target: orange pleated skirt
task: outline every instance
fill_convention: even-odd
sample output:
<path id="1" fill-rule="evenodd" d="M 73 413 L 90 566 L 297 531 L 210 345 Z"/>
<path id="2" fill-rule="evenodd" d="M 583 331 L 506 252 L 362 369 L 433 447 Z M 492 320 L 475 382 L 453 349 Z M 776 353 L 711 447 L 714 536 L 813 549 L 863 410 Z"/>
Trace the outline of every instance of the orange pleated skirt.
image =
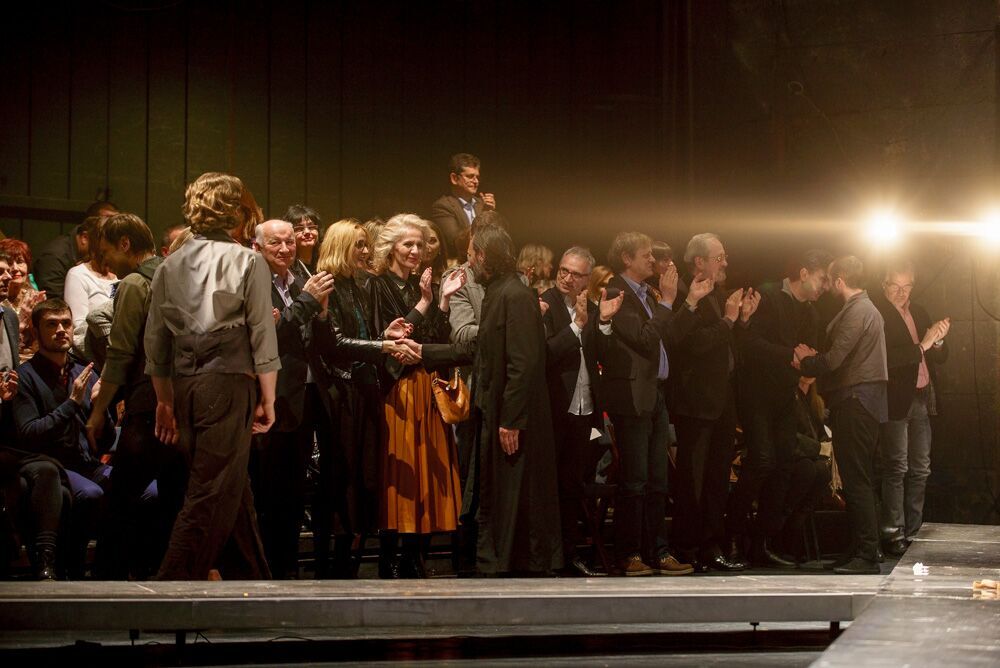
<path id="1" fill-rule="evenodd" d="M 457 453 L 451 428 L 443 422 L 433 399 L 430 374 L 418 367 L 397 381 L 386 397 L 384 406 L 386 446 L 383 451 L 380 470 L 382 494 L 380 509 L 381 528 L 420 534 L 456 530 L 461 506 L 461 495 Z"/>

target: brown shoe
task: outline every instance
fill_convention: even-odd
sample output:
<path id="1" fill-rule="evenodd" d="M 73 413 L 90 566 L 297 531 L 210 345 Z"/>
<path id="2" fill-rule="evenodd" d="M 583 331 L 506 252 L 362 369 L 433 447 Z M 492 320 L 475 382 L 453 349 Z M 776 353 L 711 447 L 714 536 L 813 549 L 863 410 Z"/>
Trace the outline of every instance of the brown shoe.
<path id="1" fill-rule="evenodd" d="M 639 555 L 634 555 L 621 562 L 620 569 L 625 576 L 646 576 L 654 574 L 655 570 L 643 562 Z"/>
<path id="2" fill-rule="evenodd" d="M 686 563 L 680 563 L 673 555 L 667 554 L 662 556 L 654 563 L 654 567 L 657 572 L 662 575 L 674 576 L 691 574 L 695 571 L 693 565 Z"/>

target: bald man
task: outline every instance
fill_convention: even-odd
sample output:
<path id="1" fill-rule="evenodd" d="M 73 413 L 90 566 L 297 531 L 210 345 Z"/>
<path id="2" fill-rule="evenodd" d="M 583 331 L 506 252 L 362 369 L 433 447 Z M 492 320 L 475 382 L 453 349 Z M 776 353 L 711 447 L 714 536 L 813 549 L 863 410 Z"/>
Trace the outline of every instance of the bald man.
<path id="1" fill-rule="evenodd" d="M 312 319 L 325 316 L 328 297 L 334 286 L 333 275 L 320 271 L 304 282 L 290 270 L 296 259 L 296 246 L 293 225 L 283 220 L 269 220 L 256 227 L 254 247 L 263 257 L 269 267 L 272 279 L 271 294 L 274 311 L 281 368 L 278 374 L 275 404 L 275 424 L 268 433 L 256 436 L 251 454 L 251 469 L 256 508 L 265 552 L 273 577 L 280 579 L 296 576 L 299 531 L 304 511 L 304 493 L 306 469 L 312 450 L 313 434 L 318 431 L 321 438 L 332 438 L 330 424 L 317 390 L 309 364 L 308 347 Z"/>

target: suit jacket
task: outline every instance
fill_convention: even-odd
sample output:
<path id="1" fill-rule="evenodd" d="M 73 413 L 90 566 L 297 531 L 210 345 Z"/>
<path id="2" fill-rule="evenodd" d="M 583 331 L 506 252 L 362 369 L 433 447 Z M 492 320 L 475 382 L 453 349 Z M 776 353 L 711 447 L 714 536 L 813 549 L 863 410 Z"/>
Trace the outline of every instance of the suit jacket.
<path id="1" fill-rule="evenodd" d="M 19 349 L 20 323 L 18 315 L 13 308 L 8 307 L 4 307 L 2 318 L 9 347 L 12 361 L 12 368 L 16 369 L 19 364 Z"/>
<path id="2" fill-rule="evenodd" d="M 600 392 L 605 410 L 609 413 L 636 416 L 654 410 L 659 382 L 658 376 L 661 342 L 669 352 L 669 340 L 683 336 L 694 320 L 693 315 L 685 309 L 676 312 L 656 302 L 651 294 L 647 292 L 647 300 L 653 314 L 649 316 L 635 292 L 620 276 L 616 275 L 609 282 L 609 287 L 620 289 L 625 296 L 621 308 L 612 320 L 614 335 L 602 360 L 602 374 L 600 378 Z"/>
<path id="3" fill-rule="evenodd" d="M 931 347 L 926 353 L 922 353 L 919 344 L 914 342 L 902 316 L 893 304 L 880 293 L 872 300 L 884 319 L 885 342 L 888 371 L 888 408 L 890 420 L 900 420 L 906 418 L 916 392 L 916 386 L 919 364 L 923 356 L 926 360 L 932 385 L 936 378 L 935 365 L 946 361 L 948 356 L 947 342 L 939 348 Z M 909 309 L 915 324 L 918 338 L 922 339 L 932 323 L 931 319 L 925 308 L 918 304 L 911 303 Z"/>
<path id="4" fill-rule="evenodd" d="M 737 355 L 737 339 L 745 328 L 738 321 L 731 328 L 723 317 L 726 294 L 718 288 L 701 299 L 693 314 L 685 303 L 686 295 L 678 295 L 674 307 L 676 311 L 694 316 L 692 325 L 671 341 L 671 409 L 677 414 L 701 419 L 712 420 L 719 418 L 732 397 L 731 387 L 733 366 Z"/>
<path id="5" fill-rule="evenodd" d="M 594 408 L 592 415 L 596 428 L 601 428 L 603 424 L 601 404 L 598 399 L 600 378 L 598 363 L 607 348 L 607 340 L 611 336 L 601 333 L 598 325 L 600 315 L 598 305 L 588 301 L 588 320 L 579 338 L 572 329 L 570 315 L 565 305 L 565 299 L 557 288 L 550 288 L 540 298 L 550 305 L 543 317 L 546 336 L 546 372 L 553 417 L 567 414 L 576 389 L 581 361 L 580 351 L 583 350 L 583 358 L 590 381 L 591 397 Z"/>
<path id="6" fill-rule="evenodd" d="M 470 227 L 469 221 L 460 201 L 455 195 L 448 194 L 442 196 L 432 204 L 431 209 L 430 219 L 437 224 L 444 238 L 444 248 L 449 258 L 460 258 L 464 257 L 466 249 L 459 249 L 455 247 L 455 242 L 460 233 Z M 474 204 L 475 216 L 480 215 L 485 208 L 481 197 L 476 196 Z"/>
<path id="7" fill-rule="evenodd" d="M 292 298 L 291 304 L 287 306 L 272 281 L 271 294 L 273 307 L 282 312 L 276 326 L 279 356 L 282 368 L 278 371 L 275 404 L 275 422 L 272 431 L 292 431 L 298 427 L 302 419 L 305 401 L 305 384 L 310 364 L 309 345 L 311 322 L 321 309 L 319 302 L 308 293 L 301 291 L 305 281 L 293 274 L 294 279 L 289 291 Z"/>
<path id="8" fill-rule="evenodd" d="M 66 275 L 71 268 L 76 264 L 78 259 L 75 236 L 72 234 L 60 236 L 50 242 L 35 258 L 33 269 L 33 274 L 39 289 L 45 291 L 47 298 L 63 298 Z"/>

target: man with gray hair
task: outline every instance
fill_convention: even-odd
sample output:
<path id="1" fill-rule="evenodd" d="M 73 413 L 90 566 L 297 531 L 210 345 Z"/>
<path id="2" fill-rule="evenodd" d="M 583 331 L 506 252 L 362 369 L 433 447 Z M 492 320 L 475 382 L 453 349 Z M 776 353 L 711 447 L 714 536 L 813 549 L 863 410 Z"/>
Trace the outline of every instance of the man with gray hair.
<path id="1" fill-rule="evenodd" d="M 291 270 L 297 258 L 293 224 L 282 220 L 270 220 L 256 226 L 254 246 L 266 262 L 271 274 L 271 302 L 274 314 L 281 368 L 278 372 L 275 401 L 275 425 L 266 433 L 255 436 L 250 465 L 256 506 L 263 545 L 273 576 L 279 580 L 296 574 L 299 534 L 305 504 L 304 487 L 307 465 L 312 452 L 314 431 L 323 439 L 333 439 L 333 432 L 310 367 L 308 350 L 311 321 L 326 311 L 328 297 L 334 286 L 334 276 L 320 271 L 304 281 Z"/>
<path id="2" fill-rule="evenodd" d="M 590 577 L 596 574 L 576 550 L 580 540 L 578 525 L 581 515 L 585 484 L 593 482 L 597 461 L 603 453 L 591 446 L 592 429 L 603 429 L 602 413 L 597 393 L 598 363 L 612 335 L 611 319 L 619 310 L 624 294 L 608 300 L 603 292 L 600 305 L 589 302 L 587 295 L 588 279 L 595 263 L 594 257 L 587 248 L 574 246 L 564 253 L 559 263 L 554 286 L 541 295 L 541 299 L 549 305 L 543 317 L 547 346 L 546 371 L 556 447 L 563 548 L 566 567 L 570 574 Z"/>
<path id="3" fill-rule="evenodd" d="M 701 568 L 728 571 L 744 570 L 746 566 L 739 549 L 727 539 L 724 522 L 730 466 L 735 454 L 734 444 L 736 420 L 734 380 L 737 338 L 741 336 L 760 299 L 750 289 L 746 296 L 741 288 L 726 297 L 723 290 L 729 258 L 718 235 L 703 233 L 692 237 L 683 256 L 693 274 L 689 294 L 677 296 L 673 309 L 678 313 L 689 312 L 695 323 L 672 341 L 671 353 L 675 363 L 671 407 L 678 439 L 676 501 L 676 535 L 683 557 L 696 560 Z"/>

